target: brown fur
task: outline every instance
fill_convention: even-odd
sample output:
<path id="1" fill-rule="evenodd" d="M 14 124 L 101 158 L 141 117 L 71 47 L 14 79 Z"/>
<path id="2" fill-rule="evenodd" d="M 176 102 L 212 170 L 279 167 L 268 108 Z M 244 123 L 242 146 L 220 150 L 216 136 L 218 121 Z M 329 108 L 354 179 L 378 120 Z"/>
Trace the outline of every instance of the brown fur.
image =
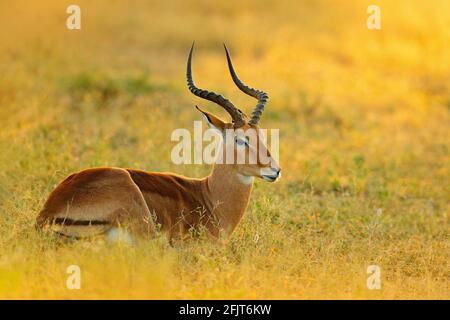
<path id="1" fill-rule="evenodd" d="M 203 179 L 192 179 L 173 174 L 157 173 L 138 170 L 114 168 L 97 168 L 89 169 L 70 175 L 51 193 L 37 219 L 38 227 L 49 226 L 55 231 L 68 236 L 88 236 L 103 233 L 113 226 L 127 226 L 135 233 L 142 236 L 151 236 L 155 229 L 155 224 L 159 224 L 162 232 L 166 233 L 170 239 L 186 237 L 190 232 L 199 231 L 202 226 L 208 234 L 216 238 L 220 237 L 220 230 L 229 234 L 233 231 L 243 214 L 249 198 L 251 186 L 242 185 L 235 177 L 231 176 L 226 165 L 216 165 L 211 175 Z M 83 233 L 77 229 L 85 229 L 91 227 Z M 86 225 L 83 221 L 91 222 Z"/>

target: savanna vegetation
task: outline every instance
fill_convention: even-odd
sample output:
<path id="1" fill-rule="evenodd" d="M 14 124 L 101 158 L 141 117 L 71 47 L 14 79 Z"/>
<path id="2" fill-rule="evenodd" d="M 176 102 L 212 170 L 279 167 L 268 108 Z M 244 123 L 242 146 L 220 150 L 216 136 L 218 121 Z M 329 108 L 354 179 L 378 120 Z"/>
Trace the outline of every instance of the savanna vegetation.
<path id="1" fill-rule="evenodd" d="M 319 298 L 439 298 L 450 298 L 449 186 L 450 176 L 450 4 L 447 0 L 377 1 L 382 13 L 382 30 L 368 30 L 366 9 L 373 1 L 291 1 L 285 0 L 205 1 L 0 1 L 0 298 L 164 298 L 279 298 L 296 299 Z M 172 248 L 163 237 L 130 247 L 126 244 L 108 245 L 103 239 L 70 242 L 34 230 L 35 218 L 51 190 L 69 173 L 93 166 L 131 167 L 154 171 L 171 171 L 198 178 L 208 174 L 210 166 L 172 164 L 170 132 L 177 128 L 193 129 L 193 121 L 202 119 L 194 107 L 195 103 L 227 119 L 222 109 L 190 94 L 185 85 L 185 65 L 190 43 L 196 39 L 194 73 L 198 85 L 224 94 L 248 113 L 256 101 L 238 91 L 229 77 L 222 42 L 229 44 L 239 76 L 250 85 L 266 90 L 271 97 L 260 126 L 280 129 L 282 178 L 276 185 L 257 180 L 247 214 L 225 247 L 200 239 Z M 82 8 L 82 29 L 70 31 L 65 27 L 67 6 L 74 2 Z M 66 289 L 67 267 L 74 264 L 82 268 L 81 290 Z M 369 290 L 366 285 L 368 265 L 381 266 L 381 290 Z"/>

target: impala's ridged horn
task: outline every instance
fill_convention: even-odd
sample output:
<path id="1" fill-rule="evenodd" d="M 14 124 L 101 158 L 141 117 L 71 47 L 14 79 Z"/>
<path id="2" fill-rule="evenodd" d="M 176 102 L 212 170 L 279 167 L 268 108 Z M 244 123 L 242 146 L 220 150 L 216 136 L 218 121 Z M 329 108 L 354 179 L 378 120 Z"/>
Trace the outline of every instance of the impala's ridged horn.
<path id="1" fill-rule="evenodd" d="M 240 90 L 249 95 L 259 100 L 256 106 L 251 115 L 251 120 L 250 118 L 249 124 L 257 125 L 259 121 L 265 106 L 268 100 L 268 94 L 260 90 L 249 87 L 242 82 L 238 77 L 234 69 L 230 55 L 230 54 L 225 44 L 224 45 L 225 49 L 228 63 L 229 70 L 232 78 L 234 82 Z"/>
<path id="2" fill-rule="evenodd" d="M 221 106 L 229 113 L 232 118 L 234 125 L 234 127 L 239 128 L 245 124 L 244 115 L 241 111 L 237 108 L 227 99 L 222 96 L 210 91 L 200 89 L 196 87 L 192 78 L 192 73 L 191 66 L 192 56 L 194 45 L 193 43 L 189 53 L 187 65 L 187 70 L 186 74 L 187 78 L 187 84 L 190 91 L 195 95 L 202 98 L 213 102 Z"/>

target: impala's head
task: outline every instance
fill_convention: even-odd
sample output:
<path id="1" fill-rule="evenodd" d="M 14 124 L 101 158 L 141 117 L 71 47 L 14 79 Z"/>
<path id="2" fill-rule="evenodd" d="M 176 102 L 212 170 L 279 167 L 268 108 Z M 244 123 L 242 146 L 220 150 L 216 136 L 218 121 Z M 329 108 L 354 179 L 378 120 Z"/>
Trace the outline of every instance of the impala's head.
<path id="1" fill-rule="evenodd" d="M 237 173 L 245 177 L 258 177 L 271 182 L 276 181 L 280 176 L 280 168 L 276 160 L 272 158 L 266 146 L 264 137 L 258 126 L 258 123 L 268 99 L 268 95 L 262 91 L 248 87 L 239 79 L 234 69 L 229 52 L 226 46 L 224 45 L 229 68 L 233 81 L 241 91 L 257 99 L 258 103 L 252 113 L 250 118 L 224 97 L 213 92 L 197 88 L 193 82 L 191 68 L 192 54 L 194 45 L 192 45 L 189 55 L 187 65 L 187 83 L 190 91 L 195 95 L 213 102 L 224 108 L 232 118 L 232 122 L 228 122 L 224 121 L 210 113 L 197 108 L 203 115 L 209 127 L 215 129 L 223 137 L 222 142 L 222 156 L 218 157 L 219 163 L 224 163 L 234 167 Z"/>

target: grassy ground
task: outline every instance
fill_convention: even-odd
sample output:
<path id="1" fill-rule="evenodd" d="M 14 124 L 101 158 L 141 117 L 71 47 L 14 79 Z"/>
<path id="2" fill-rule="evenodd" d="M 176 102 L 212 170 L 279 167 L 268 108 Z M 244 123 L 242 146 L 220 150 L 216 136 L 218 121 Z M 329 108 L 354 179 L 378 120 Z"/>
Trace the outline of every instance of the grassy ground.
<path id="1" fill-rule="evenodd" d="M 376 1 L 382 10 L 382 31 L 369 31 L 366 27 L 366 8 L 372 1 L 240 1 L 239 5 L 230 1 L 78 1 L 82 11 L 82 31 L 69 31 L 65 27 L 67 1 L 1 1 L 0 10 L 0 298 L 396 298 L 450 298 L 449 186 L 450 96 L 450 5 L 448 1 Z M 248 112 L 255 102 L 238 91 L 229 77 L 221 42 L 228 43 L 242 80 L 268 91 L 271 99 L 261 125 L 267 128 L 280 128 L 282 179 L 277 185 L 257 181 L 248 212 L 227 246 L 216 246 L 204 241 L 192 242 L 182 247 L 170 247 L 163 238 L 130 248 L 124 245 L 108 246 L 100 240 L 60 244 L 57 239 L 40 235 L 33 229 L 34 219 L 51 189 L 70 172 L 93 166 L 124 166 L 156 171 L 171 171 L 200 178 L 209 172 L 209 166 L 175 166 L 170 160 L 172 129 L 183 127 L 192 129 L 192 121 L 201 119 L 194 107 L 196 103 L 225 117 L 220 109 L 194 97 L 186 90 L 184 75 L 188 48 L 194 38 L 198 42 L 193 67 L 198 84 L 223 93 Z M 81 266 L 82 290 L 66 289 L 66 267 L 72 264 Z M 367 290 L 367 265 L 380 265 L 382 290 Z"/>

